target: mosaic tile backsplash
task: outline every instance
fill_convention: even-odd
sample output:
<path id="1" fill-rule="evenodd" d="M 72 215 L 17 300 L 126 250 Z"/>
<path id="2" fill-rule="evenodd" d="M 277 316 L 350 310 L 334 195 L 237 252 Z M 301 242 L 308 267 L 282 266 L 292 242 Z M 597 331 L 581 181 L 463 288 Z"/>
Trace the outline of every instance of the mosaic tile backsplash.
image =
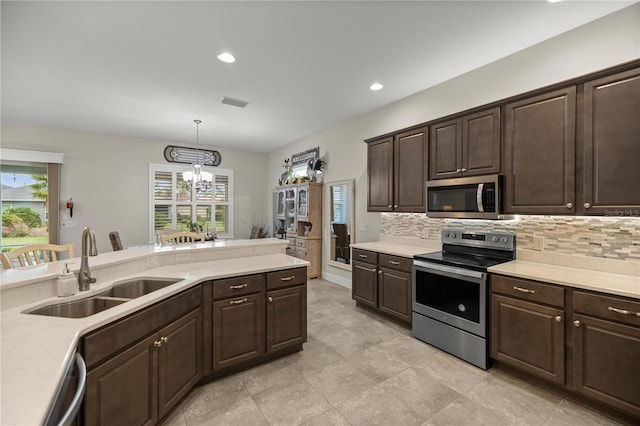
<path id="1" fill-rule="evenodd" d="M 607 258 L 621 260 L 640 261 L 640 218 L 628 218 L 553 216 L 516 216 L 510 220 L 467 220 L 427 218 L 424 214 L 394 213 L 381 213 L 381 234 L 390 237 L 404 237 L 435 240 L 439 240 L 441 231 L 444 227 L 476 231 L 512 232 L 516 234 L 517 248 L 522 249 L 534 250 L 534 237 L 544 237 L 544 252 Z"/>

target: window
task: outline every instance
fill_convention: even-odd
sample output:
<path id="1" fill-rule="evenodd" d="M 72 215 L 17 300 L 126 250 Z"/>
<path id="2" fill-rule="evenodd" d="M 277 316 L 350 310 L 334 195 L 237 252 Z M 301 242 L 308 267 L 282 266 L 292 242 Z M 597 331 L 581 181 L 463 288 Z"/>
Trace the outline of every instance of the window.
<path id="1" fill-rule="evenodd" d="M 233 212 L 232 202 L 233 170 L 215 169 L 210 167 L 206 169 L 213 174 L 213 185 L 205 191 L 196 191 L 183 180 L 182 172 L 192 169 L 187 165 L 180 166 L 157 164 L 150 164 L 150 241 L 156 241 L 156 235 L 173 230 L 190 230 L 190 223 L 198 223 L 202 228 L 203 232 L 216 233 L 218 237 L 229 238 L 233 237 L 233 226 L 232 222 Z"/>
<path id="2" fill-rule="evenodd" d="M 57 153 L 9 149 L 1 148 L 0 153 L 0 172 L 2 183 L 0 194 L 3 217 L 3 231 L 0 240 L 1 251 L 9 251 L 21 246 L 38 243 L 59 243 L 59 210 L 55 207 L 59 205 L 59 180 L 61 165 L 65 156 Z"/>

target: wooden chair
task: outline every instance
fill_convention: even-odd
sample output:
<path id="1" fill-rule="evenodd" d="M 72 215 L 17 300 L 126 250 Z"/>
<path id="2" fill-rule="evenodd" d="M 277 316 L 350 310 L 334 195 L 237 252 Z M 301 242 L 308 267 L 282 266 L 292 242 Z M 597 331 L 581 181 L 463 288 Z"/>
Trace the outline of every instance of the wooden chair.
<path id="1" fill-rule="evenodd" d="M 192 243 L 196 241 L 204 241 L 203 235 L 193 232 L 183 231 L 164 235 L 161 235 L 161 243 L 163 246 L 169 244 L 176 245 L 174 244 Z"/>
<path id="2" fill-rule="evenodd" d="M 333 232 L 336 236 L 335 249 L 335 253 L 336 259 L 339 258 L 344 259 L 345 263 L 349 263 L 350 259 L 350 235 L 348 234 L 347 225 L 338 223 L 332 223 Z"/>
<path id="3" fill-rule="evenodd" d="M 16 267 L 15 261 L 19 262 L 19 266 L 24 267 L 53 262 L 58 260 L 58 254 L 63 253 L 68 253 L 68 258 L 74 258 L 74 244 L 61 245 L 49 244 L 33 244 L 17 248 L 8 252 L 4 252 L 0 254 L 0 259 L 4 268 L 9 269 Z"/>

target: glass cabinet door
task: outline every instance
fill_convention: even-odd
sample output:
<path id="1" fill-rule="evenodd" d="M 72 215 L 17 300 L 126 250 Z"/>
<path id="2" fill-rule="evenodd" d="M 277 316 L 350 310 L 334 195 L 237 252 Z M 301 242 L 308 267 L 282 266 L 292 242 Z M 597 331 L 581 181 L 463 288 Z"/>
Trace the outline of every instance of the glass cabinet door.
<path id="1" fill-rule="evenodd" d="M 279 219 L 284 219 L 285 211 L 285 190 L 281 190 L 278 192 L 277 199 L 277 215 Z"/>
<path id="2" fill-rule="evenodd" d="M 284 207 L 285 211 L 285 228 L 287 233 L 295 234 L 297 229 L 296 208 L 296 188 L 287 188 L 285 191 L 285 203 Z"/>
<path id="3" fill-rule="evenodd" d="M 308 217 L 308 187 L 301 187 L 298 191 L 298 202 L 297 209 L 298 207 L 297 216 L 300 218 L 304 218 Z"/>

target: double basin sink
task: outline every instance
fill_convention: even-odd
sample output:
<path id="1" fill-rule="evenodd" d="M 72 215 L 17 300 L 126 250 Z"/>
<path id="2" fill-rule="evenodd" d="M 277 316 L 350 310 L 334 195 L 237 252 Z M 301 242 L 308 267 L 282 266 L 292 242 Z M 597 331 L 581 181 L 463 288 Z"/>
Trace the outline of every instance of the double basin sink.
<path id="1" fill-rule="evenodd" d="M 84 318 L 98 313 L 131 300 L 158 290 L 183 280 L 182 279 L 168 278 L 141 278 L 117 283 L 111 288 L 90 297 L 67 302 L 54 304 L 26 311 L 24 313 L 39 315 L 70 318 Z"/>

